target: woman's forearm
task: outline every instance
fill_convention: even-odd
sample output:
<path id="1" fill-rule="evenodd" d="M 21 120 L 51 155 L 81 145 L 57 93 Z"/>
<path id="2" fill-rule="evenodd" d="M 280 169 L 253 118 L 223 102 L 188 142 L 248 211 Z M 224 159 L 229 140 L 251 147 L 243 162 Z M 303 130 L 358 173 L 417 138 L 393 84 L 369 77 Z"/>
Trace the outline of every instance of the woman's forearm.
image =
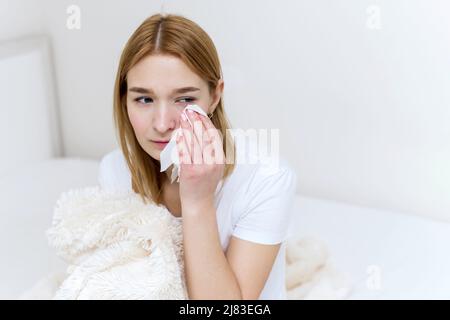
<path id="1" fill-rule="evenodd" d="M 186 282 L 189 296 L 189 299 L 219 299 L 228 300 L 242 299 L 239 285 L 233 272 L 221 247 L 216 218 L 216 210 L 213 205 L 208 205 L 204 206 L 198 206 L 194 209 L 183 209 L 183 236 L 185 271 Z"/>

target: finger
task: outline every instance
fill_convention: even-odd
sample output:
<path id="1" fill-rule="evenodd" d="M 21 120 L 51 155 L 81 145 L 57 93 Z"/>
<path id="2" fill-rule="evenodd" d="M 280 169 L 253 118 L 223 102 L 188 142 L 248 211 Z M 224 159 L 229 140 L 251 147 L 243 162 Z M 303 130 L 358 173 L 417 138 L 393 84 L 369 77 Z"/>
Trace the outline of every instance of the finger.
<path id="1" fill-rule="evenodd" d="M 220 133 L 218 129 L 216 128 L 208 117 L 200 116 L 197 118 L 202 122 L 203 126 L 205 129 L 208 140 L 219 138 L 221 141 Z"/>
<path id="2" fill-rule="evenodd" d="M 191 153 L 194 165 L 195 164 L 202 164 L 203 162 L 203 127 L 201 121 L 199 121 L 195 112 L 191 110 L 188 110 L 187 114 L 193 125 L 192 131 L 193 133 L 192 146 L 193 148 Z"/>
<path id="3" fill-rule="evenodd" d="M 185 115 L 181 113 L 181 119 L 182 117 L 181 124 L 181 138 L 180 140 L 184 142 L 180 145 L 184 148 L 183 153 L 184 159 L 184 163 L 192 163 L 192 154 L 191 143 L 192 137 L 191 128 L 189 124 Z"/>
<path id="4" fill-rule="evenodd" d="M 180 163 L 180 168 L 182 164 L 190 164 L 191 162 L 191 158 L 190 154 L 186 141 L 184 137 L 183 130 L 181 127 L 180 130 L 176 140 L 178 155 Z"/>
<path id="5" fill-rule="evenodd" d="M 214 125 L 210 119 L 210 118 L 206 116 L 203 116 L 199 117 L 202 122 L 205 126 L 205 128 L 209 130 L 210 129 L 216 129 Z"/>
<path id="6" fill-rule="evenodd" d="M 192 110 L 187 110 L 187 114 L 191 123 L 193 130 L 194 133 L 198 143 L 201 145 L 203 140 L 205 130 L 203 128 L 202 122 L 200 121 L 199 114 L 195 112 Z"/>
<path id="7" fill-rule="evenodd" d="M 202 154 L 205 155 L 205 148 L 210 144 L 213 142 L 213 137 L 211 137 L 207 130 L 207 129 L 203 123 L 202 118 L 203 118 L 201 114 L 195 113 L 194 112 L 195 122 L 198 125 L 194 127 L 197 131 L 195 131 L 199 142 L 203 151 Z M 201 130 L 201 135 L 200 133 Z"/>
<path id="8" fill-rule="evenodd" d="M 221 133 L 214 125 L 208 117 L 199 117 L 202 122 L 204 126 L 207 131 L 208 141 L 207 143 L 213 145 L 209 148 L 213 148 L 213 149 L 215 153 L 216 162 L 214 163 L 224 163 L 224 160 L 223 141 Z"/>
<path id="9" fill-rule="evenodd" d="M 203 150 L 203 158 L 206 163 L 211 164 L 213 163 L 218 164 L 223 164 L 225 160 L 223 148 L 223 144 L 221 135 L 219 130 L 217 130 L 208 117 L 203 117 L 199 116 L 199 118 L 202 122 L 203 126 L 206 131 L 206 136 L 208 137 Z"/>

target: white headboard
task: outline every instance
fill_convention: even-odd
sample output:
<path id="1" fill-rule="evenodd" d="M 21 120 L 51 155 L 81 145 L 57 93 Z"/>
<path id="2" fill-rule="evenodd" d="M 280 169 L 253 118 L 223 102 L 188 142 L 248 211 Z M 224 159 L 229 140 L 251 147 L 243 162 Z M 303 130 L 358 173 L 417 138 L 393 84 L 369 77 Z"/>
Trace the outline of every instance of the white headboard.
<path id="1" fill-rule="evenodd" d="M 56 157 L 62 156 L 62 150 L 58 110 L 57 110 L 50 48 L 48 39 L 44 36 L 34 36 L 0 43 L 0 142 L 1 146 L 0 169 L 0 177 L 9 172 L 17 169 L 24 165 Z"/>

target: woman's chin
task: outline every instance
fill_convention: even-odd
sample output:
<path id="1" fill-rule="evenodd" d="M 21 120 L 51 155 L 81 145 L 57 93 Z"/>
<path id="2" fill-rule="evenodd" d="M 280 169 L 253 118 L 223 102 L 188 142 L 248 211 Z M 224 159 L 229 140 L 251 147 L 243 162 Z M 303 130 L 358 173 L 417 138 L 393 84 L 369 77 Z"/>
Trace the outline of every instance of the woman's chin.
<path id="1" fill-rule="evenodd" d="M 159 150 L 157 150 L 152 148 L 149 150 L 145 150 L 148 155 L 152 158 L 156 160 L 160 161 L 160 155 L 161 151 Z"/>
<path id="2" fill-rule="evenodd" d="M 160 152 L 154 152 L 153 155 L 151 155 L 153 159 L 160 161 Z"/>

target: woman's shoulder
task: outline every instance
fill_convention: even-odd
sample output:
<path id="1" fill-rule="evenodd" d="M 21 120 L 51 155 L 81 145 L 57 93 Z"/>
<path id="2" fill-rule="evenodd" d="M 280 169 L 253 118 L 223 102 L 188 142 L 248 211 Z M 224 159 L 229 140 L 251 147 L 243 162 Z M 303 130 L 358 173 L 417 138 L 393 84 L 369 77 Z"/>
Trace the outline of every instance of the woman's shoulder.
<path id="1" fill-rule="evenodd" d="M 247 154 L 247 160 L 236 165 L 237 175 L 234 185 L 238 188 L 234 190 L 233 221 L 234 225 L 232 235 L 242 239 L 258 243 L 269 244 L 281 243 L 287 238 L 292 212 L 292 207 L 297 185 L 297 176 L 290 162 L 278 153 L 268 154 L 261 152 L 254 153 L 250 150 Z"/>
<path id="2" fill-rule="evenodd" d="M 276 159 L 270 158 L 262 159 L 250 169 L 247 168 L 249 176 L 242 194 L 252 194 L 256 196 L 261 196 L 263 192 L 273 194 L 281 192 L 287 192 L 294 193 L 297 185 L 297 175 L 290 163 L 284 158 L 280 157 Z"/>
<path id="3" fill-rule="evenodd" d="M 237 154 L 235 172 L 235 180 L 241 187 L 242 191 L 248 191 L 249 188 L 256 188 L 260 186 L 270 184 L 274 187 L 285 184 L 289 187 L 296 187 L 297 175 L 290 162 L 278 152 L 267 153 L 265 148 L 261 148 L 256 141 L 251 139 L 245 140 L 241 138 L 236 140 L 236 150 Z"/>
<path id="4" fill-rule="evenodd" d="M 100 162 L 99 169 L 98 182 L 100 186 L 104 189 L 111 190 L 131 190 L 131 175 L 128 168 L 126 161 L 120 148 L 116 148 L 103 156 Z"/>

